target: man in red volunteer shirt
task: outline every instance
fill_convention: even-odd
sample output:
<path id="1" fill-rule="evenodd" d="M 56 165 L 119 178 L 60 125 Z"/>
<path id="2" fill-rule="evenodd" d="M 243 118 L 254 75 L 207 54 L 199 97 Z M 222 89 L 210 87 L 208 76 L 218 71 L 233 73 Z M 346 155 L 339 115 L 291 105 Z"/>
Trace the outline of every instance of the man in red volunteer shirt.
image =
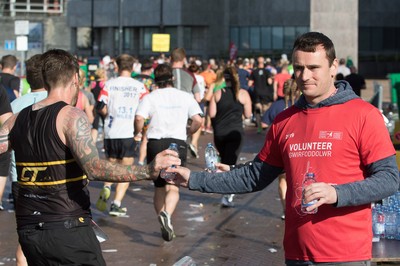
<path id="1" fill-rule="evenodd" d="M 326 35 L 316 32 L 302 34 L 294 43 L 292 57 L 296 82 L 302 93 L 298 101 L 276 117 L 266 137 L 265 144 L 254 160 L 243 165 L 231 166 L 229 171 L 220 173 L 190 172 L 188 168 L 180 167 L 171 170 L 180 174 L 180 179 L 175 182 L 192 190 L 225 194 L 253 192 L 261 190 L 271 183 L 284 170 L 287 176 L 286 218 L 284 244 L 286 265 L 314 265 L 322 263 L 332 263 L 329 265 L 370 265 L 372 245 L 371 203 L 379 200 L 395 193 L 399 187 L 399 173 L 396 163 L 393 145 L 379 110 L 357 96 L 346 81 L 334 82 L 338 66 L 333 43 Z M 310 185 L 304 183 L 306 177 L 313 177 L 317 181 Z M 219 165 L 220 170 L 229 170 L 227 165 Z"/>

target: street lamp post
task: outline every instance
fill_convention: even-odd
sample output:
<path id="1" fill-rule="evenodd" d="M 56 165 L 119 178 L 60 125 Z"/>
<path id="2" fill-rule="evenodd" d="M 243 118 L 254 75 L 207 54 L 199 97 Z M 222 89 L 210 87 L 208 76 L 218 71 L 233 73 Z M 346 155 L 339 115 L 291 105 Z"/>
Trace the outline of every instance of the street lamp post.
<path id="1" fill-rule="evenodd" d="M 94 0 L 91 0 L 91 56 L 94 56 Z"/>
<path id="2" fill-rule="evenodd" d="M 122 24 L 123 20 L 123 0 L 119 0 L 119 54 L 122 54 L 123 46 L 123 28 Z"/>

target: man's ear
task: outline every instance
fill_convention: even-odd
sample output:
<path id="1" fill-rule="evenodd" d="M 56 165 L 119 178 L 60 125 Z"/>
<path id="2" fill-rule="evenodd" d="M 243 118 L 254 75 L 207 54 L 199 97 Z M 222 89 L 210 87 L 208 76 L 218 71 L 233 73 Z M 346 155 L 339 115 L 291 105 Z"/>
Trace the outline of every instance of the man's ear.
<path id="1" fill-rule="evenodd" d="M 338 67 L 338 60 L 336 59 L 334 59 L 331 66 L 330 65 L 330 69 L 331 77 L 334 78 L 335 78 L 337 73 Z"/>

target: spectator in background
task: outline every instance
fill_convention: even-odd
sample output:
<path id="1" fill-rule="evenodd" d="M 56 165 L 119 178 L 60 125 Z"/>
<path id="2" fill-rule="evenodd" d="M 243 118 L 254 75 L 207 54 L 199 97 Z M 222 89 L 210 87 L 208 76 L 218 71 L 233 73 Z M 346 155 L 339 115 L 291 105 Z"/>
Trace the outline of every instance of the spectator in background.
<path id="1" fill-rule="evenodd" d="M 205 90 L 206 84 L 204 78 L 200 74 L 200 69 L 199 65 L 194 62 L 189 65 L 189 66 L 188 70 L 193 73 L 196 79 L 198 85 L 200 89 L 200 97 L 201 101 L 199 104 L 200 108 L 204 114 L 204 106 L 205 104 L 203 100 L 205 94 Z M 199 127 L 199 128 L 196 132 L 191 135 L 191 140 L 189 144 L 189 148 L 191 155 L 195 158 L 199 158 L 198 149 L 198 143 L 201 133 L 201 127 Z M 201 124 L 203 125 L 205 120 L 203 116 Z"/>
<path id="2" fill-rule="evenodd" d="M 2 57 L 1 61 L 2 71 L 0 74 L 0 82 L 6 89 L 9 98 L 9 102 L 11 102 L 16 99 L 19 95 L 20 85 L 20 80 L 15 74 L 16 69 L 18 61 L 16 57 L 13 55 L 6 55 Z"/>
<path id="3" fill-rule="evenodd" d="M 46 98 L 48 93 L 44 86 L 42 76 L 42 65 L 41 54 L 36 54 L 26 61 L 26 79 L 30 87 L 30 92 L 14 100 L 11 104 L 12 110 L 14 114 L 18 113 L 26 107 L 36 103 Z M 18 244 L 16 255 L 16 265 L 19 266 L 28 265 L 20 244 Z M 17 173 L 16 169 L 14 152 L 12 152 L 12 156 L 10 174 L 10 178 L 12 181 L 12 187 L 16 186 L 17 178 Z"/>
<path id="4" fill-rule="evenodd" d="M 257 59 L 258 65 L 253 71 L 250 77 L 250 86 L 254 86 L 253 95 L 253 102 L 254 106 L 253 111 L 256 118 L 257 128 L 258 126 L 257 133 L 261 134 L 262 130 L 261 123 L 261 118 L 265 112 L 270 106 L 274 100 L 273 77 L 271 73 L 265 67 L 264 57 L 260 55 Z"/>
<path id="5" fill-rule="evenodd" d="M 280 99 L 284 99 L 284 95 L 285 96 L 283 91 L 284 89 L 284 83 L 291 78 L 291 75 L 288 70 L 288 63 L 286 62 L 282 64 L 280 72 L 278 73 L 274 76 L 274 84 L 273 82 L 274 90 L 274 95 L 277 95 L 277 98 L 274 100 Z"/>
<path id="6" fill-rule="evenodd" d="M 366 88 L 366 84 L 365 80 L 363 76 L 357 73 L 357 69 L 355 66 L 351 66 L 350 68 L 351 74 L 345 77 L 344 79 L 349 83 L 353 90 L 356 94 L 357 95 L 361 97 L 361 90 L 367 89 Z"/>
<path id="7" fill-rule="evenodd" d="M 237 61 L 237 72 L 239 77 L 240 85 L 241 88 L 246 90 L 247 92 L 249 89 L 249 84 L 248 86 L 250 76 L 250 72 L 245 68 L 247 67 L 249 63 L 241 58 L 240 57 Z"/>
<path id="8" fill-rule="evenodd" d="M 219 70 L 222 74 L 223 80 L 218 90 L 216 90 L 212 96 L 209 107 L 210 115 L 214 131 L 214 143 L 221 159 L 221 163 L 232 165 L 236 164 L 239 155 L 244 141 L 243 118 L 250 118 L 251 114 L 251 99 L 248 92 L 240 87 L 239 77 L 235 67 L 234 66 L 230 66 Z M 221 201 L 222 207 L 233 207 L 233 194 L 227 194 L 222 197 Z"/>
<path id="9" fill-rule="evenodd" d="M 339 65 L 337 70 L 337 74 L 343 74 L 343 76 L 344 78 L 350 74 L 351 73 L 350 69 L 346 66 L 346 59 L 342 58 L 339 61 Z"/>

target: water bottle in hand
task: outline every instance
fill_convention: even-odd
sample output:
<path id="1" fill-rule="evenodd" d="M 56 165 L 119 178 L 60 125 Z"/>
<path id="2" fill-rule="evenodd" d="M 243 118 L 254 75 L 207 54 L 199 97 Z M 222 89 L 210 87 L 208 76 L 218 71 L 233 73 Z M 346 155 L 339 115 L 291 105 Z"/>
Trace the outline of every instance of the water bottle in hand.
<path id="1" fill-rule="evenodd" d="M 212 144 L 213 143 L 208 143 L 206 148 L 205 151 L 205 155 L 206 169 L 212 172 L 216 172 L 217 171 L 217 167 L 216 164 L 218 161 L 218 156 L 217 151 Z"/>
<path id="2" fill-rule="evenodd" d="M 302 198 L 301 207 L 301 211 L 306 214 L 313 214 L 317 213 L 317 208 L 311 211 L 307 211 L 306 208 L 316 203 L 317 201 L 318 200 L 314 200 L 310 202 L 306 203 L 304 199 L 304 191 L 305 187 L 306 187 L 312 184 L 312 183 L 316 183 L 316 181 L 315 174 L 311 172 L 307 172 L 303 181 L 302 188 Z"/>
<path id="3" fill-rule="evenodd" d="M 160 173 L 161 178 L 165 179 L 166 181 L 170 181 L 175 179 L 176 173 L 170 172 L 166 172 L 165 168 L 164 170 L 163 168 Z M 178 145 L 175 143 L 171 143 L 168 149 L 176 151 L 178 154 Z M 171 167 L 173 168 L 177 166 L 173 165 Z"/>

